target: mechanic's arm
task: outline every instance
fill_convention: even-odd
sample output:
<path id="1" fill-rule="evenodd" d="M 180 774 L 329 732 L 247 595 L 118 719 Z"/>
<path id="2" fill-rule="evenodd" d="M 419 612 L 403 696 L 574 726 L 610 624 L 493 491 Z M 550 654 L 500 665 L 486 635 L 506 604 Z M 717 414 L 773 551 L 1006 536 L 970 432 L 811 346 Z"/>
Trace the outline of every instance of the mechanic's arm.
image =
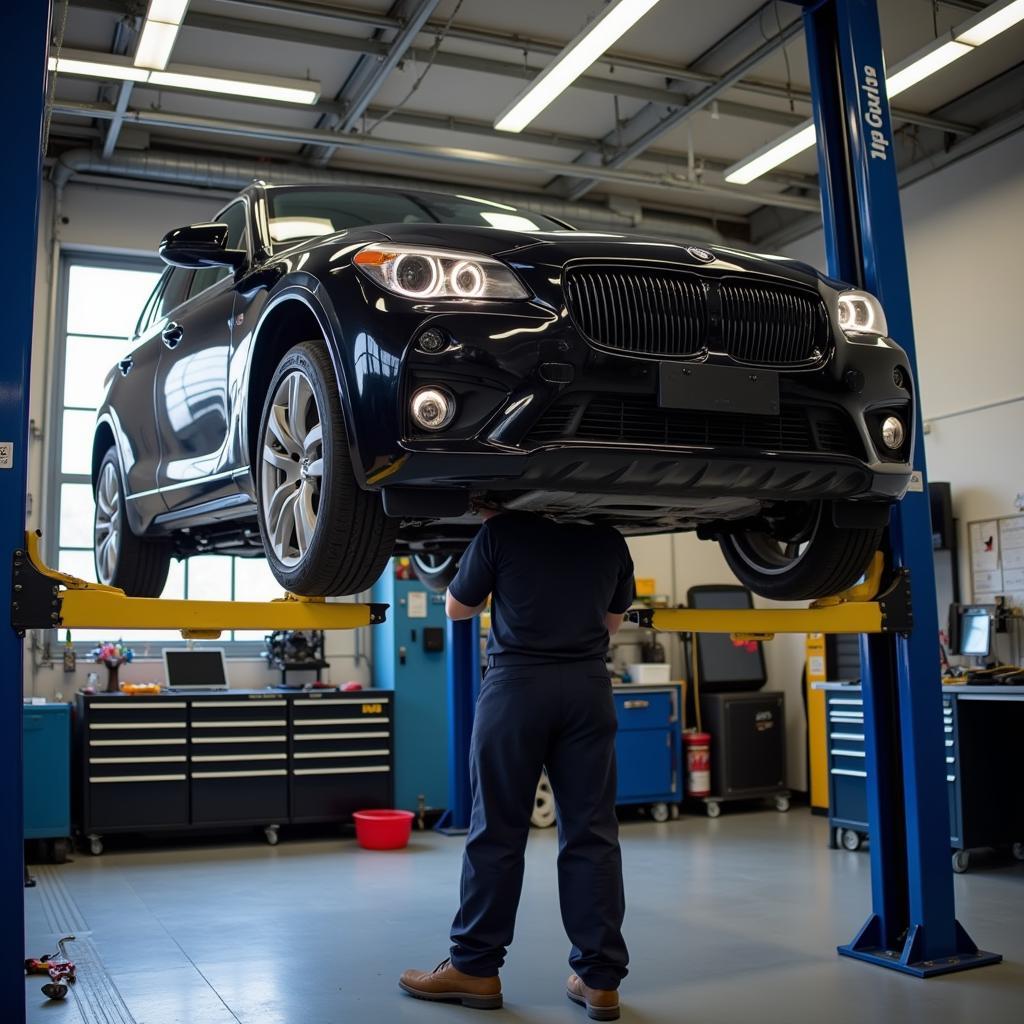
<path id="1" fill-rule="evenodd" d="M 475 607 L 464 604 L 455 598 L 449 589 L 446 595 L 446 613 L 449 618 L 456 621 L 472 618 L 480 614 L 486 607 L 487 602 L 486 598 L 482 603 Z"/>
<path id="2" fill-rule="evenodd" d="M 634 566 L 625 540 L 620 537 L 621 547 L 621 561 L 616 589 L 610 603 L 610 609 L 606 612 L 605 623 L 610 637 L 618 632 L 624 621 L 626 613 L 635 600 L 636 594 L 634 575 Z"/>
<path id="3" fill-rule="evenodd" d="M 624 613 L 616 613 L 608 612 L 605 616 L 605 622 L 609 635 L 614 635 L 618 632 L 624 621 L 625 616 Z"/>
<path id="4" fill-rule="evenodd" d="M 473 618 L 483 611 L 494 588 L 495 581 L 493 544 L 487 521 L 492 516 L 486 515 L 484 524 L 460 559 L 458 572 L 449 587 L 446 596 L 446 612 L 449 618 L 456 621 Z"/>

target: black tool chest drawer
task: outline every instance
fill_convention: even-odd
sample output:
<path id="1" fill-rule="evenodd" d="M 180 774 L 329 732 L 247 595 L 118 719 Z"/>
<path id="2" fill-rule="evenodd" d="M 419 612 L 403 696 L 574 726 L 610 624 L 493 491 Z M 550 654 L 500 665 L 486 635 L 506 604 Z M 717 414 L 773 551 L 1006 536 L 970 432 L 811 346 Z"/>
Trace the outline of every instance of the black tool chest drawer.
<path id="1" fill-rule="evenodd" d="M 256 694 L 191 700 L 190 761 L 192 823 L 277 823 L 288 820 L 287 762 L 288 752 L 288 700 L 285 695 L 269 696 Z"/>
<path id="2" fill-rule="evenodd" d="M 292 753 L 290 763 L 292 816 L 295 821 L 329 820 L 350 815 L 355 809 L 388 806 L 391 798 L 393 736 L 390 694 L 376 692 L 371 695 L 365 693 L 323 695 L 316 693 L 297 695 L 291 704 Z"/>
<path id="3" fill-rule="evenodd" d="M 108 832 L 241 825 L 275 825 L 301 821 L 348 821 L 355 809 L 391 806 L 393 777 L 391 692 L 374 690 L 345 693 L 329 690 L 308 692 L 243 691 L 203 694 L 139 696 L 116 694 L 78 695 L 75 726 L 79 831 L 94 837 Z"/>

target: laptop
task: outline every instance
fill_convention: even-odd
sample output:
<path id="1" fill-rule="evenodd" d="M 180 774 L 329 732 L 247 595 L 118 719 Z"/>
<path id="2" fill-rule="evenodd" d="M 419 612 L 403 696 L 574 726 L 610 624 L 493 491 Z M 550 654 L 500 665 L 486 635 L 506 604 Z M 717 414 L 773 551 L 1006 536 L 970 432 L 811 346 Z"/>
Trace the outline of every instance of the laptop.
<path id="1" fill-rule="evenodd" d="M 165 684 L 167 689 L 177 691 L 226 691 L 228 686 L 224 648 L 164 648 L 163 655 Z"/>

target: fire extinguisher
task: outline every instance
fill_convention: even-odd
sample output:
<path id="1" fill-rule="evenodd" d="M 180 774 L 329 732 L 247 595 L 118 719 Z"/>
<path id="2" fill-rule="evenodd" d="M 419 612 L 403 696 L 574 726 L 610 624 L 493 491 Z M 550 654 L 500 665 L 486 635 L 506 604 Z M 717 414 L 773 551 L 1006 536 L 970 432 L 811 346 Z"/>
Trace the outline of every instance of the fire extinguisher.
<path id="1" fill-rule="evenodd" d="M 696 731 L 684 733 L 687 781 L 686 792 L 691 797 L 708 797 L 711 791 L 710 754 L 711 735 L 705 732 Z"/>

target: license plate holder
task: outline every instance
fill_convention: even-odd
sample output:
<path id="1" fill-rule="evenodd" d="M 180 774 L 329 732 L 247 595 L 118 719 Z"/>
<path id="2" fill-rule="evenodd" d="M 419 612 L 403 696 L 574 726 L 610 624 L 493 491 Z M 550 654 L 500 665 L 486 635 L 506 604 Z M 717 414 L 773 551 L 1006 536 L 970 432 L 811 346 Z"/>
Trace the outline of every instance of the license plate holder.
<path id="1" fill-rule="evenodd" d="M 684 364 L 663 361 L 660 365 L 658 401 L 659 407 L 666 409 L 687 409 L 763 415 L 778 415 L 780 411 L 779 388 L 779 376 L 777 371 L 729 366 Z"/>

